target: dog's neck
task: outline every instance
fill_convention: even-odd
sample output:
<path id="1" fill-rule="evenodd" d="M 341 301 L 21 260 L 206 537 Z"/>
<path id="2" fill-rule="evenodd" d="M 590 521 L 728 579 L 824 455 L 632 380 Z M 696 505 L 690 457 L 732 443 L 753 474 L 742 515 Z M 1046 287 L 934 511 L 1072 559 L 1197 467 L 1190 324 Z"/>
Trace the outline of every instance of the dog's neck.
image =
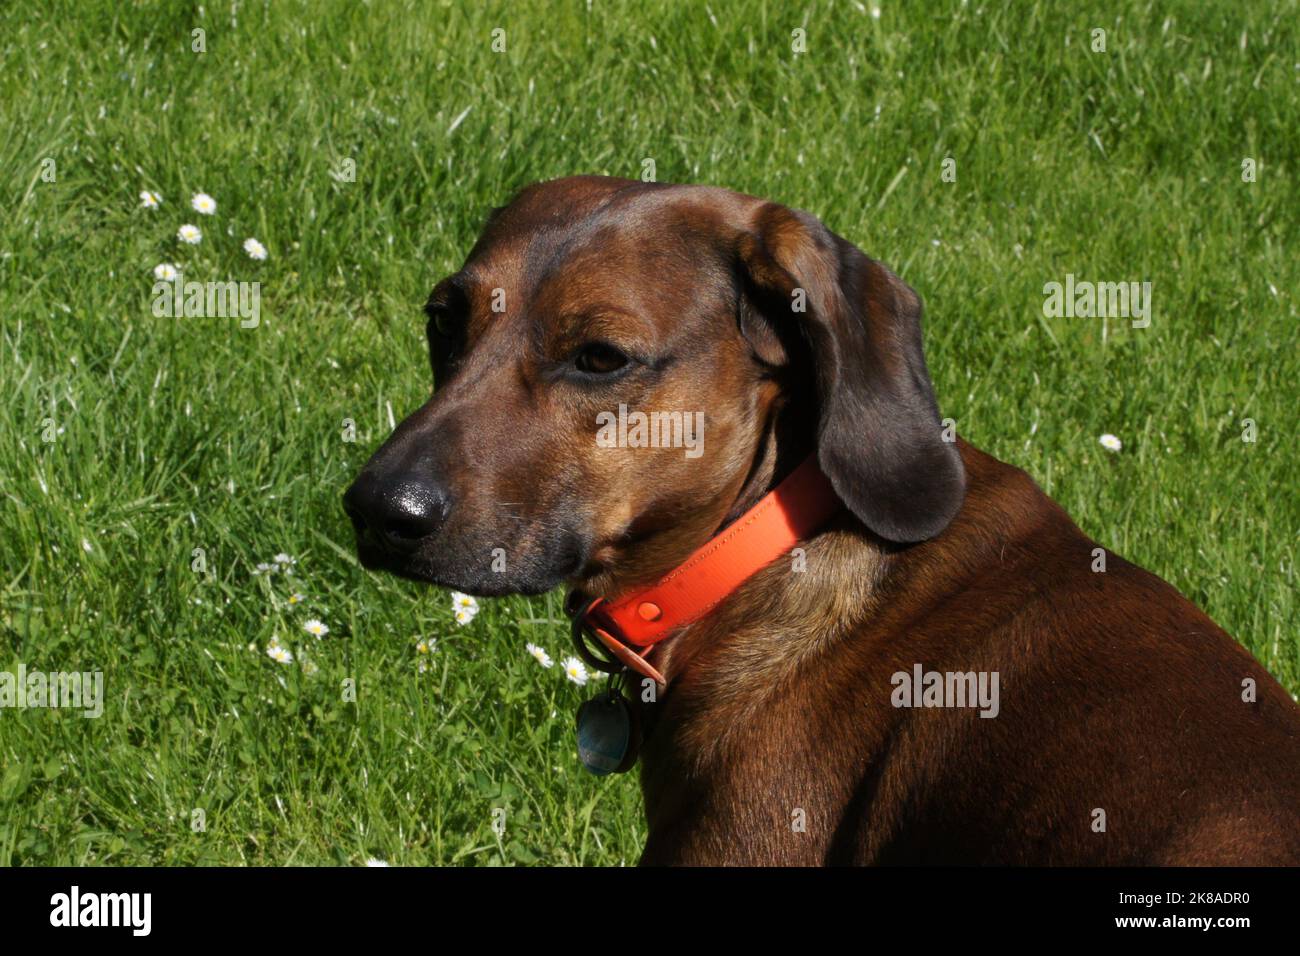
<path id="1" fill-rule="evenodd" d="M 802 671 L 829 657 L 836 660 L 855 643 L 863 621 L 872 618 L 882 599 L 881 583 L 887 574 L 889 557 L 863 534 L 857 520 L 845 510 L 802 546 L 803 554 L 782 557 L 749 579 L 713 612 L 656 648 L 650 659 L 668 680 L 657 701 L 647 701 L 648 688 L 640 681 L 631 696 L 644 732 L 638 767 L 652 844 L 661 834 L 694 833 L 704 816 L 726 806 L 742 816 L 755 810 L 741 799 L 753 755 L 783 746 L 781 734 L 765 737 L 773 714 L 782 713 Z M 754 739 L 767 741 L 754 750 Z"/>
<path id="2" fill-rule="evenodd" d="M 769 410 L 767 425 L 763 430 L 748 473 L 724 519 L 714 533 L 722 530 L 752 508 L 766 495 L 772 491 L 783 477 L 791 472 L 815 450 L 806 433 L 801 434 L 795 427 L 795 417 L 789 407 L 778 404 Z"/>
<path id="3" fill-rule="evenodd" d="M 962 445 L 977 508 L 961 513 L 941 538 L 910 546 L 894 546 L 876 537 L 846 508 L 800 546 L 804 554 L 782 556 L 749 579 L 709 614 L 656 648 L 650 659 L 667 679 L 667 689 L 652 703 L 642 693 L 634 696 L 646 734 L 639 763 L 651 834 L 686 832 L 701 811 L 738 799 L 748 785 L 743 778 L 770 759 L 778 764 L 784 746 L 803 746 L 806 740 L 789 732 L 809 683 L 847 680 L 868 661 L 897 655 L 911 629 L 910 609 L 943 607 L 950 596 L 1000 560 L 1009 540 L 1017 540 L 1052 507 L 1026 477 Z M 880 726 L 907 716 L 885 700 L 874 718 Z M 750 813 L 758 803 L 731 806 L 734 813 Z M 825 720 L 833 711 L 811 707 L 809 714 Z M 828 748 L 837 745 L 833 735 L 822 739 Z M 845 715 L 846 727 L 863 715 Z"/>
<path id="4" fill-rule="evenodd" d="M 804 650 L 824 651 L 848 632 L 864 630 L 863 623 L 876 620 L 893 590 L 906 587 L 937 605 L 948 588 L 995 559 L 1007 542 L 1041 519 L 1041 510 L 1054 507 L 1025 475 L 960 442 L 970 483 L 967 496 L 980 507 L 963 510 L 941 538 L 915 545 L 894 545 L 880 538 L 845 508 L 791 554 L 782 555 L 748 580 L 709 614 L 655 649 L 654 663 L 671 682 L 690 670 L 692 681 L 725 698 L 730 693 L 724 685 L 744 669 L 744 683 L 752 686 L 758 673 L 768 682 L 796 663 Z M 738 517 L 762 495 L 748 489 L 732 509 Z M 759 469 L 767 476 L 782 476 L 771 459 Z M 764 493 L 773 480 L 767 477 L 758 486 Z"/>
<path id="5" fill-rule="evenodd" d="M 852 590 L 865 600 L 864 586 L 869 586 L 882 566 L 879 559 L 885 546 L 842 506 L 829 521 L 805 542 L 781 555 L 726 597 L 712 613 L 654 648 L 656 666 L 671 680 L 663 665 L 674 660 L 678 667 L 691 656 L 684 649 L 718 628 L 744 629 L 747 622 L 762 622 L 765 629 L 773 616 L 746 595 L 761 595 L 760 605 L 775 602 L 783 614 L 796 609 L 792 620 L 815 626 L 821 614 L 833 612 L 838 621 L 850 616 L 840 600 L 834 608 L 815 608 L 820 592 L 818 588 L 802 587 L 808 580 L 810 567 L 816 571 L 811 577 L 824 576 L 827 567 L 843 567 L 854 584 L 840 595 L 841 600 Z M 790 429 L 791 416 L 774 406 L 770 412 L 748 472 L 725 516 L 712 533 L 715 538 L 757 506 L 815 452 L 808 445 L 808 436 Z"/>
<path id="6" fill-rule="evenodd" d="M 822 648 L 837 640 L 871 613 L 879 584 L 888 567 L 888 547 L 864 529 L 852 514 L 842 510 L 822 529 L 790 554 L 783 555 L 749 579 L 707 616 L 656 648 L 652 659 L 671 686 L 689 670 L 696 687 L 707 687 L 709 696 L 723 700 L 733 695 L 735 680 L 776 686 L 805 651 Z M 828 576 L 835 579 L 834 587 L 827 587 Z"/>

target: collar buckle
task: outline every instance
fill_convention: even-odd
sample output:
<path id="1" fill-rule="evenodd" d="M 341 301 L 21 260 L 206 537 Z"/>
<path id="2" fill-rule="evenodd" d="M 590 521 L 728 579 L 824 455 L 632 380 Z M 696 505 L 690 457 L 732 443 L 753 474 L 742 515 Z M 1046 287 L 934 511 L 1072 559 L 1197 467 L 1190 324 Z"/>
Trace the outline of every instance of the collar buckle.
<path id="1" fill-rule="evenodd" d="M 614 624 L 595 614 L 604 599 L 598 598 L 587 598 L 575 589 L 567 593 L 565 601 L 565 613 L 572 618 L 571 633 L 576 652 L 588 667 L 609 674 L 616 674 L 629 669 L 654 680 L 661 686 L 666 686 L 666 678 L 630 646 L 610 631 L 617 629 Z M 593 637 L 609 656 L 596 655 L 588 644 L 587 637 Z"/>

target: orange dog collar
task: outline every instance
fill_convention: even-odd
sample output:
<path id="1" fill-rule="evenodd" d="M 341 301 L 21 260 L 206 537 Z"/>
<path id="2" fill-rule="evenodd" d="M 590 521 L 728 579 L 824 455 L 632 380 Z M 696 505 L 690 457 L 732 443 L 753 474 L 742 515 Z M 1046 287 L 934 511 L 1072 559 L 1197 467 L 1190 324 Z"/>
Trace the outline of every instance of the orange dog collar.
<path id="1" fill-rule="evenodd" d="M 664 676 L 628 645 L 647 649 L 705 616 L 749 578 L 812 534 L 842 506 L 828 478 L 822 473 L 814 453 L 759 502 L 654 585 L 608 603 L 597 597 L 579 605 L 573 592 L 566 603 L 573 620 L 574 638 L 579 650 L 590 665 L 611 672 L 627 667 L 664 685 Z M 582 638 L 585 631 L 595 637 L 618 663 L 593 659 Z"/>

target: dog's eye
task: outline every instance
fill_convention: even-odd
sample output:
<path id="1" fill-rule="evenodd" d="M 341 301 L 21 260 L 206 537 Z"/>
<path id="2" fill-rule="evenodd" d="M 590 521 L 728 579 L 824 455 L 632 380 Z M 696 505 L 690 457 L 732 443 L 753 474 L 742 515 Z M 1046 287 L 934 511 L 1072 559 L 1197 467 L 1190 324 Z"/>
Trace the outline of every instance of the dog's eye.
<path id="1" fill-rule="evenodd" d="M 456 317 L 448 307 L 443 305 L 429 307 L 429 331 L 446 338 L 454 337 L 458 330 L 458 325 Z"/>
<path id="2" fill-rule="evenodd" d="M 453 310 L 440 304 L 425 308 L 429 318 L 425 327 L 431 364 L 434 375 L 435 387 L 440 387 L 454 371 L 464 346 L 464 326 L 462 318 Z"/>
<path id="3" fill-rule="evenodd" d="M 619 350 L 605 343 L 591 343 L 582 347 L 574 357 L 574 365 L 578 370 L 588 374 L 605 375 L 619 371 L 629 364 L 629 358 Z"/>

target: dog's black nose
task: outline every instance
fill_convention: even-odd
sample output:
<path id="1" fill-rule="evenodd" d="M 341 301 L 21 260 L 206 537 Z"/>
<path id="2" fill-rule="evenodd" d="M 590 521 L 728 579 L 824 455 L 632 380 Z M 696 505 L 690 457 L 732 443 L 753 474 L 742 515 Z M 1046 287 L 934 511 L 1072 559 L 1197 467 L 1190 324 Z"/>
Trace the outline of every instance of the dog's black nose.
<path id="1" fill-rule="evenodd" d="M 445 489 L 437 482 L 428 477 L 408 473 L 385 479 L 364 471 L 344 495 L 344 506 L 359 536 L 372 536 L 376 543 L 393 552 L 408 554 L 414 552 L 423 540 L 435 534 L 444 522 L 449 510 L 449 498 Z"/>

